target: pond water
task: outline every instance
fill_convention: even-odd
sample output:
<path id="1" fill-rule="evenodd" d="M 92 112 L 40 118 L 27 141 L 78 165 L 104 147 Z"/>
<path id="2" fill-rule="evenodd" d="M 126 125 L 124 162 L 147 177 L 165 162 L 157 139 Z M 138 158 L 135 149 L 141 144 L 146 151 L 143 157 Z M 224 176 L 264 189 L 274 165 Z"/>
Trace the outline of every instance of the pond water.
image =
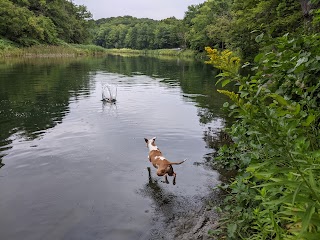
<path id="1" fill-rule="evenodd" d="M 167 226 L 176 219 L 185 217 L 186 212 L 200 207 L 207 195 L 212 195 L 212 190 L 219 182 L 219 174 L 204 165 L 206 154 L 212 152 L 207 136 L 217 134 L 226 124 L 225 115 L 220 108 L 225 100 L 216 90 L 214 68 L 199 62 L 185 60 L 136 57 L 109 56 L 104 58 L 58 59 L 8 59 L 0 63 L 0 158 L 5 165 L 0 170 L 0 238 L 5 240 L 80 239 L 174 239 L 176 232 Z M 170 184 L 162 183 L 160 177 L 155 176 L 155 169 L 151 168 L 153 182 L 149 182 L 147 168 L 151 166 L 147 158 L 148 150 L 143 138 L 155 137 L 158 147 L 169 160 L 174 161 L 188 159 L 185 163 L 174 167 L 177 177 L 177 184 L 173 185 L 169 176 Z M 117 87 L 117 104 L 101 102 L 102 88 L 106 83 Z"/>

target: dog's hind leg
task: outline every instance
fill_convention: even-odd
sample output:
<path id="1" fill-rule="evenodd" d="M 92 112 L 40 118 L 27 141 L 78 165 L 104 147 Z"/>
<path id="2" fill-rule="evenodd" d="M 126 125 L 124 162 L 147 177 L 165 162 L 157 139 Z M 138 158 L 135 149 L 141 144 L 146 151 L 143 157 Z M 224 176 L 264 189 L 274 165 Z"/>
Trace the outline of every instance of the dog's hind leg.
<path id="1" fill-rule="evenodd" d="M 173 185 L 177 184 L 176 183 L 176 173 L 173 173 L 174 178 L 173 179 Z"/>

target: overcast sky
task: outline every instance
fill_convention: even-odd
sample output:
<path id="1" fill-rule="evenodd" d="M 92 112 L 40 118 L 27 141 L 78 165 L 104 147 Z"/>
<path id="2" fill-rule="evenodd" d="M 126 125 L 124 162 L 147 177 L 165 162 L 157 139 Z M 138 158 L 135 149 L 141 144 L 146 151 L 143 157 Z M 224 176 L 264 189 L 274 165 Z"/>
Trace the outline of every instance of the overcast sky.
<path id="1" fill-rule="evenodd" d="M 194 5 L 205 2 L 205 0 L 114 0 L 116 1 L 108 0 L 73 0 L 73 3 L 77 5 L 83 5 L 87 6 L 88 11 L 92 13 L 95 20 L 102 18 L 114 17 L 128 15 L 139 18 L 149 18 L 159 20 L 174 16 L 179 19 L 183 18 L 185 13 L 190 5 Z"/>

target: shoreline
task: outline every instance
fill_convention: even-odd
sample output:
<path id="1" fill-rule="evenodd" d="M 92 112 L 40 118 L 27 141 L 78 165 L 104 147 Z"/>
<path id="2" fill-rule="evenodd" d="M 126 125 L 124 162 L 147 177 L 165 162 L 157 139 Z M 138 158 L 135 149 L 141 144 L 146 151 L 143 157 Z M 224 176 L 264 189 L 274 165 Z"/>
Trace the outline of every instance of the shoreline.
<path id="1" fill-rule="evenodd" d="M 62 45 L 40 45 L 28 47 L 20 47 L 12 45 L 7 45 L 4 47 L 0 48 L 0 59 L 12 58 L 19 57 L 31 58 L 33 57 L 37 58 L 48 57 L 67 57 L 90 56 L 119 55 L 124 56 L 140 56 L 159 57 L 157 56 L 168 57 L 183 58 L 188 59 L 203 58 L 203 54 L 197 52 L 189 49 L 182 49 L 178 48 L 172 49 L 156 49 L 148 50 L 150 49 L 141 50 L 122 48 L 124 49 L 106 49 L 102 47 L 94 45 L 67 44 L 66 44 Z"/>

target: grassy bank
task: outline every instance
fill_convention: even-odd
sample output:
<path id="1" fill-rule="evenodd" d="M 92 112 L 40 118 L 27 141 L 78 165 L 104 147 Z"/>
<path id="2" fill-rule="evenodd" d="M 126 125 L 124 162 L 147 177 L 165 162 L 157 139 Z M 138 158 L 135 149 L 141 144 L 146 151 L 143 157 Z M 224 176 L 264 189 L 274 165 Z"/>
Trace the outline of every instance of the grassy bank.
<path id="1" fill-rule="evenodd" d="M 68 44 L 63 42 L 59 45 L 37 45 L 29 47 L 22 47 L 11 41 L 4 39 L 0 39 L 0 57 L 4 58 L 7 57 L 48 57 L 52 56 L 57 57 L 62 56 L 92 56 L 110 54 L 114 55 L 129 56 L 133 56 L 168 57 L 191 58 L 202 58 L 203 56 L 197 52 L 192 50 L 186 49 L 168 49 L 146 50 L 138 50 L 125 48 L 121 49 L 106 49 L 102 47 L 94 45 Z"/>
<path id="2" fill-rule="evenodd" d="M 108 54 L 120 55 L 125 56 L 165 56 L 176 57 L 189 58 L 193 58 L 195 57 L 197 53 L 195 51 L 187 49 L 166 49 L 146 50 L 138 50 L 132 49 L 125 48 L 121 49 L 105 49 Z"/>
<path id="3" fill-rule="evenodd" d="M 6 40 L 0 39 L 0 57 L 4 58 L 7 57 L 48 57 L 52 56 L 56 57 L 71 56 L 93 56 L 110 54 L 114 55 L 129 56 L 135 56 L 166 57 L 193 58 L 197 56 L 197 52 L 191 50 L 169 49 L 147 50 L 123 49 L 106 49 L 99 46 L 93 45 L 68 44 L 64 43 L 61 45 L 53 46 L 55 45 L 37 45 L 29 47 L 21 47 L 11 42 Z"/>
<path id="4" fill-rule="evenodd" d="M 48 57 L 52 56 L 56 57 L 63 56 L 91 56 L 102 55 L 106 53 L 106 49 L 98 46 L 93 45 L 89 45 L 69 44 L 64 43 L 60 45 L 37 45 L 29 47 L 21 47 L 14 43 L 10 41 L 4 39 L 0 39 L 0 57 Z"/>

